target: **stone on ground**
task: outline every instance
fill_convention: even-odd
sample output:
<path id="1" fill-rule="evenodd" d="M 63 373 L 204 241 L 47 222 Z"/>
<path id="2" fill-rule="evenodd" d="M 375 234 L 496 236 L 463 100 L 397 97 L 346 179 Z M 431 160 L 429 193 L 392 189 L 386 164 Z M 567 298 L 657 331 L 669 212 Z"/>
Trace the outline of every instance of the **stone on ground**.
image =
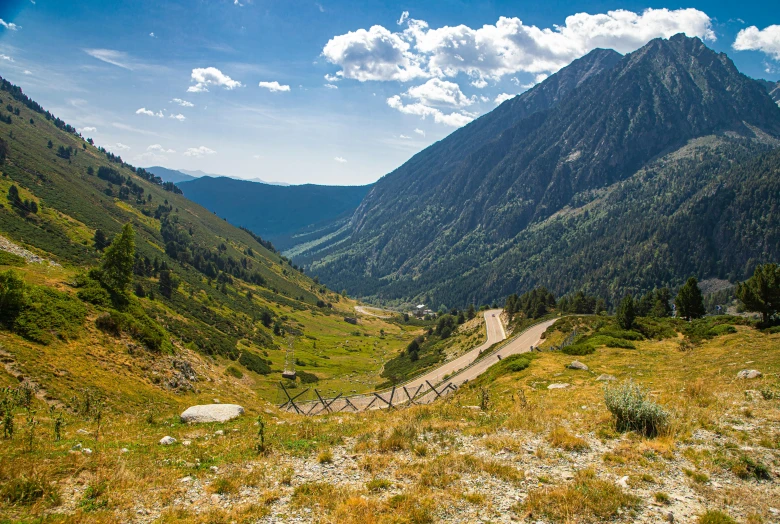
<path id="1" fill-rule="evenodd" d="M 570 384 L 566 383 L 553 383 L 547 386 L 549 390 L 566 388 L 570 386 Z"/>
<path id="2" fill-rule="evenodd" d="M 616 377 L 612 375 L 606 374 L 601 374 L 600 376 L 595 379 L 598 381 L 615 381 Z"/>
<path id="3" fill-rule="evenodd" d="M 208 405 L 198 405 L 190 407 L 182 413 L 180 417 L 182 422 L 187 423 L 196 423 L 225 422 L 234 419 L 244 413 L 244 408 L 238 405 L 232 404 L 212 404 Z"/>
<path id="4" fill-rule="evenodd" d="M 576 360 L 572 362 L 567 366 L 570 369 L 581 370 L 585 370 L 585 371 L 589 370 L 588 366 Z"/>
<path id="5" fill-rule="evenodd" d="M 760 371 L 752 369 L 745 369 L 747 370 L 742 370 L 737 374 L 737 378 L 744 379 L 750 379 L 759 378 L 763 375 Z"/>
<path id="6" fill-rule="evenodd" d="M 164 436 L 159 442 L 160 445 L 171 445 L 177 442 L 178 441 L 174 438 L 170 436 Z"/>

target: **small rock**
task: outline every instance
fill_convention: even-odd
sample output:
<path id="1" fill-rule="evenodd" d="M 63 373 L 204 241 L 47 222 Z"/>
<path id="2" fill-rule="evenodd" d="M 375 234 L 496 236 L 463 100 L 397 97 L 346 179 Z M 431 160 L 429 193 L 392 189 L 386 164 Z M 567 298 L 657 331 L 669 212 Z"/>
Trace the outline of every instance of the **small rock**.
<path id="1" fill-rule="evenodd" d="M 666 516 L 666 521 L 670 523 L 674 523 L 674 514 L 671 512 L 669 512 Z"/>
<path id="2" fill-rule="evenodd" d="M 88 435 L 90 433 L 85 429 L 82 428 L 78 430 L 75 432 L 78 434 L 84 435 Z"/>
<path id="3" fill-rule="evenodd" d="M 121 448 L 120 452 L 124 454 L 124 453 L 128 453 L 129 451 L 129 449 L 127 448 Z"/>
<path id="4" fill-rule="evenodd" d="M 76 443 L 72 448 L 72 450 L 76 451 L 80 451 L 82 448 L 82 444 L 80 443 Z"/>
<path id="5" fill-rule="evenodd" d="M 570 369 L 581 370 L 585 370 L 585 371 L 589 370 L 588 366 L 584 364 L 579 361 L 576 360 L 572 362 L 567 366 Z"/>
<path id="6" fill-rule="evenodd" d="M 747 370 L 742 370 L 737 374 L 737 378 L 742 379 L 753 379 L 762 377 L 762 372 L 754 369 L 745 369 Z"/>
<path id="7" fill-rule="evenodd" d="M 566 388 L 570 386 L 570 384 L 566 383 L 554 383 L 547 386 L 548 390 L 558 389 L 562 389 Z"/>
<path id="8" fill-rule="evenodd" d="M 612 375 L 606 374 L 601 374 L 600 376 L 595 379 L 598 381 L 615 381 L 616 377 Z"/>
<path id="9" fill-rule="evenodd" d="M 164 436 L 159 442 L 160 445 L 171 445 L 177 442 L 178 441 L 174 438 L 170 436 Z"/>
<path id="10" fill-rule="evenodd" d="M 628 482 L 629 476 L 622 476 L 617 482 L 617 484 L 621 487 L 625 489 L 629 489 Z"/>
<path id="11" fill-rule="evenodd" d="M 191 445 L 191 441 L 189 440 L 184 440 L 182 443 L 182 445 L 187 446 Z"/>
<path id="12" fill-rule="evenodd" d="M 83 450 L 82 448 L 82 453 L 86 455 L 90 455 L 92 454 L 92 450 L 89 448 L 84 448 Z"/>
<path id="13" fill-rule="evenodd" d="M 211 502 L 214 504 L 218 504 L 220 501 L 221 500 L 219 495 L 217 494 L 212 494 L 211 497 Z"/>
<path id="14" fill-rule="evenodd" d="M 216 466 L 212 466 L 209 468 L 212 473 L 217 473 L 218 471 L 218 467 Z"/>
<path id="15" fill-rule="evenodd" d="M 224 435 L 224 431 L 222 430 L 218 430 L 213 434 L 216 436 L 222 436 Z"/>
<path id="16" fill-rule="evenodd" d="M 191 476 L 187 476 L 180 479 L 180 482 L 185 483 L 189 482 L 193 479 L 192 478 Z"/>

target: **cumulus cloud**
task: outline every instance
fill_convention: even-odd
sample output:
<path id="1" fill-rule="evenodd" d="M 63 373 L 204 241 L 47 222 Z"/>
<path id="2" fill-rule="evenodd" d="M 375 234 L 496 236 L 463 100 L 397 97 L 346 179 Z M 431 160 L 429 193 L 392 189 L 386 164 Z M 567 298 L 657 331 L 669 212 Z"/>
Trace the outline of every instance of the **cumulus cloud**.
<path id="1" fill-rule="evenodd" d="M 282 85 L 276 81 L 268 82 L 262 81 L 264 82 L 259 82 L 259 87 L 267 89 L 272 92 L 290 92 L 290 85 Z"/>
<path id="2" fill-rule="evenodd" d="M 77 130 L 81 133 L 92 133 L 97 132 L 97 128 L 96 127 L 92 127 L 88 126 Z"/>
<path id="3" fill-rule="evenodd" d="M 324 84 L 324 87 L 328 89 L 338 89 L 338 86 L 333 84 Z"/>
<path id="4" fill-rule="evenodd" d="M 402 113 L 412 115 L 417 115 L 424 119 L 430 116 L 435 122 L 455 127 L 459 127 L 468 123 L 474 119 L 475 115 L 470 113 L 454 111 L 448 114 L 437 108 L 429 106 L 419 102 L 408 104 L 404 104 L 399 95 L 395 95 L 386 100 L 388 106 Z"/>
<path id="5" fill-rule="evenodd" d="M 218 69 L 214 67 L 198 68 L 192 70 L 191 76 L 191 80 L 195 85 L 188 87 L 188 92 L 198 93 L 201 92 L 207 92 L 210 86 L 217 86 L 230 90 L 243 86 L 240 82 L 233 79 L 223 73 Z"/>
<path id="6" fill-rule="evenodd" d="M 322 54 L 328 61 L 341 67 L 337 75 L 345 78 L 357 80 L 361 82 L 375 80 L 388 81 L 392 80 L 403 81 L 430 76 L 423 69 L 422 59 L 411 51 L 411 45 L 405 35 L 391 32 L 382 26 L 375 25 L 368 30 L 362 29 L 332 38 L 324 47 Z"/>
<path id="7" fill-rule="evenodd" d="M 417 127 L 414 131 L 415 133 L 424 137 L 425 137 L 425 131 L 418 128 Z"/>
<path id="8" fill-rule="evenodd" d="M 0 60 L 4 60 L 12 62 L 14 62 L 14 59 L 11 57 L 7 55 L 3 54 L 0 53 Z"/>
<path id="9" fill-rule="evenodd" d="M 151 153 L 166 154 L 174 154 L 177 152 L 172 149 L 167 149 L 159 144 L 154 144 L 147 147 L 147 151 Z"/>
<path id="10" fill-rule="evenodd" d="M 474 102 L 474 98 L 469 98 L 461 92 L 458 84 L 436 78 L 432 78 L 424 84 L 410 88 L 403 96 L 416 99 L 420 102 L 427 105 L 437 105 L 441 104 L 459 107 L 464 107 L 470 105 Z"/>
<path id="11" fill-rule="evenodd" d="M 147 108 L 143 107 L 134 112 L 137 114 L 145 115 L 155 117 L 164 118 L 164 114 L 160 111 L 156 113 L 154 111 L 146 109 Z"/>
<path id="12" fill-rule="evenodd" d="M 564 24 L 546 28 L 525 24 L 518 18 L 500 17 L 495 24 L 474 29 L 465 25 L 430 28 L 427 22 L 405 17 L 406 28 L 396 33 L 378 25 L 334 37 L 324 47 L 323 54 L 328 61 L 341 67 L 336 75 L 361 81 L 374 80 L 394 80 L 403 81 L 428 77 L 454 77 L 463 72 L 473 78 L 476 88 L 488 80 L 519 72 L 552 73 L 597 47 L 611 48 L 623 53 L 633 51 L 656 37 L 669 37 L 679 32 L 715 41 L 711 18 L 705 13 L 696 9 L 663 9 L 645 9 L 640 13 L 624 10 L 617 10 L 599 14 L 577 13 L 566 18 Z"/>
<path id="13" fill-rule="evenodd" d="M 178 98 L 174 98 L 171 102 L 177 104 L 182 107 L 187 107 L 189 108 L 194 107 L 194 104 L 188 101 Z"/>
<path id="14" fill-rule="evenodd" d="M 499 105 L 505 101 L 515 97 L 515 95 L 507 93 L 501 93 L 494 100 L 495 104 Z"/>
<path id="15" fill-rule="evenodd" d="M 398 138 L 407 140 L 412 138 L 411 136 L 407 136 L 407 135 L 402 134 L 398 136 L 400 137 Z"/>
<path id="16" fill-rule="evenodd" d="M 122 143 L 116 143 L 114 147 L 114 149 L 119 150 L 129 150 L 132 148 Z"/>
<path id="17" fill-rule="evenodd" d="M 28 75 L 32 75 L 33 73 L 29 70 L 25 70 L 24 69 L 23 74 Z"/>
<path id="18" fill-rule="evenodd" d="M 347 161 L 345 158 L 338 156 L 334 158 L 335 161 L 341 163 L 346 163 Z"/>
<path id="19" fill-rule="evenodd" d="M 216 154 L 216 151 L 204 146 L 201 146 L 196 148 L 189 148 L 182 154 L 185 156 L 199 158 L 205 156 Z"/>
<path id="20" fill-rule="evenodd" d="M 177 115 L 172 114 L 168 116 L 171 118 L 179 121 L 183 121 L 187 119 L 186 118 L 184 115 L 180 114 L 175 114 Z"/>
<path id="21" fill-rule="evenodd" d="M 761 30 L 754 26 L 743 29 L 739 32 L 732 46 L 736 51 L 751 50 L 761 51 L 773 58 L 775 60 L 780 60 L 780 25 L 771 25 Z"/>
<path id="22" fill-rule="evenodd" d="M 331 83 L 340 81 L 342 79 L 341 78 L 335 75 L 326 74 L 324 77 L 326 81 Z"/>
<path id="23" fill-rule="evenodd" d="M 487 87 L 488 83 L 485 79 L 480 77 L 475 80 L 471 82 L 471 85 L 479 89 L 483 89 L 483 88 Z"/>
<path id="24" fill-rule="evenodd" d="M 19 29 L 21 27 L 13 23 L 7 22 L 0 18 L 0 26 L 4 27 L 6 29 L 11 31 L 15 31 Z"/>

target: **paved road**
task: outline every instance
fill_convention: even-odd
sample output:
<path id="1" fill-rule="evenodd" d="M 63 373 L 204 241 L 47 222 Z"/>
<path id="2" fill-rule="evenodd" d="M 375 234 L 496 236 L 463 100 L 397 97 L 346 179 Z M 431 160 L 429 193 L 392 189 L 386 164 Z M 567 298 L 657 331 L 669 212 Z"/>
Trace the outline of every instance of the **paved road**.
<path id="1" fill-rule="evenodd" d="M 422 386 L 421 392 L 428 390 L 427 381 L 434 385 L 444 382 L 443 386 L 450 382 L 457 386 L 480 375 L 499 360 L 494 356 L 487 357 L 470 367 L 482 350 L 486 350 L 496 343 L 506 339 L 506 334 L 500 319 L 501 310 L 497 309 L 484 312 L 487 337 L 486 342 L 474 348 L 463 355 L 402 385 L 413 395 Z M 541 339 L 541 334 L 556 320 L 552 320 L 532 327 L 499 351 L 502 358 L 529 351 L 531 346 L 536 346 Z M 387 406 L 371 394 L 350 397 L 351 402 L 359 411 L 368 408 L 379 408 Z M 406 394 L 400 385 L 396 390 L 393 402 L 400 403 L 407 400 Z M 331 404 L 332 410 L 337 411 L 345 407 L 345 402 L 340 399 Z M 417 399 L 421 403 L 430 402 L 436 395 L 431 392 Z M 390 390 L 379 392 L 384 399 L 390 399 Z M 298 405 L 305 411 L 313 404 L 309 402 Z M 314 413 L 318 413 L 320 408 L 314 408 Z M 448 380 L 444 380 L 449 375 Z"/>

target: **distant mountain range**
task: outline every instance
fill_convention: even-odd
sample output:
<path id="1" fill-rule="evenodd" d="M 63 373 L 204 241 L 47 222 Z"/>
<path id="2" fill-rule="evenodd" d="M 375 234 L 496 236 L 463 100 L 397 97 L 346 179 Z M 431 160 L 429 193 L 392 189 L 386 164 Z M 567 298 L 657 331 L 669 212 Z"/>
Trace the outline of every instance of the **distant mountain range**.
<path id="1" fill-rule="evenodd" d="M 765 80 L 758 80 L 767 90 L 770 96 L 776 103 L 780 104 L 780 81 L 776 82 L 769 81 Z"/>
<path id="2" fill-rule="evenodd" d="M 769 94 L 778 95 L 768 82 L 755 81 L 741 74 L 727 56 L 707 48 L 699 39 L 677 35 L 669 39 L 656 39 L 625 57 L 608 50 L 596 50 L 427 149 L 375 183 L 346 226 L 296 250 L 294 259 L 335 289 L 345 288 L 352 294 L 388 301 L 417 301 L 454 306 L 472 302 L 483 303 L 541 284 L 560 294 L 581 289 L 618 301 L 625 293 L 682 283 L 686 277 L 740 279 L 748 276 L 757 262 L 780 260 L 780 153 L 780 109 Z"/>
<path id="3" fill-rule="evenodd" d="M 308 184 L 291 186 L 281 186 L 223 177 L 202 176 L 191 180 L 179 182 L 178 186 L 188 198 L 212 211 L 235 225 L 245 227 L 273 243 L 281 251 L 322 238 L 344 227 L 372 186 L 324 186 Z"/>
<path id="4" fill-rule="evenodd" d="M 162 178 L 164 182 L 171 182 L 175 184 L 185 181 L 188 181 L 203 177 L 222 178 L 222 175 L 207 173 L 200 170 L 176 170 L 158 166 L 147 167 L 146 170 Z M 269 182 L 259 178 L 248 179 L 249 181 L 273 185 L 288 186 L 289 184 L 282 182 Z"/>

